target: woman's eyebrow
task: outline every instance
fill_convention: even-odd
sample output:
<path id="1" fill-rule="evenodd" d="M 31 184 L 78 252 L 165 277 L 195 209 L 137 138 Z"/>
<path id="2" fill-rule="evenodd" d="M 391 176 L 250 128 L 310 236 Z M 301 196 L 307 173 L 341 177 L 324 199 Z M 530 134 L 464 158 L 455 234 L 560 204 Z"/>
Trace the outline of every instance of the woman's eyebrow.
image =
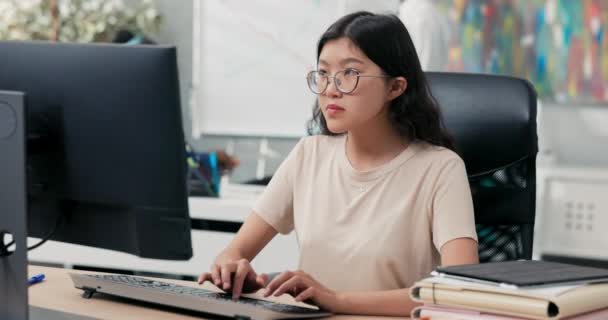
<path id="1" fill-rule="evenodd" d="M 344 65 L 352 63 L 363 64 L 364 64 L 364 62 L 356 58 L 350 57 L 348 58 L 347 58 L 340 60 L 340 65 Z M 322 59 L 319 59 L 319 65 L 330 65 L 328 62 Z"/>
<path id="2" fill-rule="evenodd" d="M 351 57 L 349 58 L 347 58 L 340 61 L 340 64 L 343 65 L 349 64 L 351 63 L 364 64 L 364 62 L 358 59 Z"/>

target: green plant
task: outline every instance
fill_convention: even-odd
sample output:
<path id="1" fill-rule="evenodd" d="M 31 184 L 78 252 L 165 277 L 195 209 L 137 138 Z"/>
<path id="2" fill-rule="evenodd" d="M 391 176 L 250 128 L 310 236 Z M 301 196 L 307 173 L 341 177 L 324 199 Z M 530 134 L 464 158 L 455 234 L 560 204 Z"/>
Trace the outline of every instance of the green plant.
<path id="1" fill-rule="evenodd" d="M 17 40 L 43 40 L 73 42 L 110 42 L 118 30 L 128 30 L 137 35 L 153 36 L 157 33 L 161 23 L 161 17 L 151 0 L 142 0 L 132 7 L 126 6 L 122 0 L 1 0 L 0 5 L 0 39 Z"/>

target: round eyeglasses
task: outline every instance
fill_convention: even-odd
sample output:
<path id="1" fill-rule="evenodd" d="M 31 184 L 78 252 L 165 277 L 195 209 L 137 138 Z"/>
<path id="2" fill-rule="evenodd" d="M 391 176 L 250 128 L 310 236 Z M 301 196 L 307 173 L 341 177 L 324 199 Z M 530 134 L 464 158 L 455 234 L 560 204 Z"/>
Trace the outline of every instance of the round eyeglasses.
<path id="1" fill-rule="evenodd" d="M 357 87 L 360 77 L 390 78 L 393 77 L 386 75 L 363 75 L 358 71 L 354 69 L 345 69 L 335 73 L 333 77 L 329 75 L 324 71 L 312 71 L 307 74 L 307 82 L 311 91 L 316 94 L 320 94 L 324 92 L 329 85 L 329 79 L 334 78 L 334 84 L 338 91 L 347 94 L 353 92 Z"/>

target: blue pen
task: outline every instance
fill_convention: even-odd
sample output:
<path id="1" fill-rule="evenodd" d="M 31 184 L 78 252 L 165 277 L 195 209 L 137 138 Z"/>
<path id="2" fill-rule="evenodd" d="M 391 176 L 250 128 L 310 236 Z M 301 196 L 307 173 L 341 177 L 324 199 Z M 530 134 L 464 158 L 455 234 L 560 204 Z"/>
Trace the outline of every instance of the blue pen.
<path id="1" fill-rule="evenodd" d="M 211 169 L 212 178 L 212 182 L 215 194 L 219 196 L 219 185 L 220 183 L 219 172 L 217 154 L 214 152 L 210 152 L 209 155 L 209 161 Z"/>
<path id="2" fill-rule="evenodd" d="M 44 274 L 39 274 L 37 275 L 32 277 L 28 279 L 28 285 L 30 285 L 41 282 L 44 280 L 45 276 Z"/>

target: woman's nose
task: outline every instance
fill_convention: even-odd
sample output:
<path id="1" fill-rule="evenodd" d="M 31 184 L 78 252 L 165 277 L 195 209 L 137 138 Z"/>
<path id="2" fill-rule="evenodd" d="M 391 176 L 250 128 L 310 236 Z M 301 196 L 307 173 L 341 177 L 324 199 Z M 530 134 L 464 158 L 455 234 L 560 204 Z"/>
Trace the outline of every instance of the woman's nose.
<path id="1" fill-rule="evenodd" d="M 329 97 L 337 97 L 341 95 L 342 93 L 337 89 L 336 82 L 335 78 L 329 78 L 328 85 L 324 93 L 325 94 Z"/>

